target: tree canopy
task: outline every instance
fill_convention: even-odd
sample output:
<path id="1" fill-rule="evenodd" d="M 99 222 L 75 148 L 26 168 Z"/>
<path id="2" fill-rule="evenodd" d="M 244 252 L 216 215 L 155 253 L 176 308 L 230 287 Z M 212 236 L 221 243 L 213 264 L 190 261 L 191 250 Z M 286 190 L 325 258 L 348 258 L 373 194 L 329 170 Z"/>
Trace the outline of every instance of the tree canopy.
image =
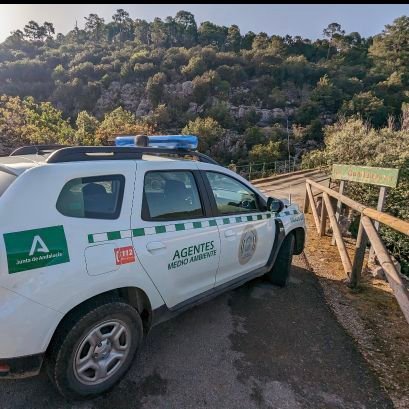
<path id="1" fill-rule="evenodd" d="M 132 19 L 125 9 L 120 8 L 107 20 L 93 12 L 66 34 L 56 33 L 52 22 L 29 21 L 22 30 L 15 30 L 0 46 L 0 77 L 2 148 L 3 152 L 11 149 L 16 143 L 51 140 L 82 144 L 108 143 L 109 133 L 162 131 L 173 133 L 188 129 L 203 133 L 202 147 L 208 154 L 218 149 L 224 152 L 220 157 L 224 164 L 233 158 L 241 162 L 252 160 L 248 155 L 256 145 L 265 144 L 266 148 L 254 150 L 273 153 L 269 128 L 282 129 L 281 138 L 287 138 L 285 130 L 289 122 L 291 150 L 296 155 L 324 143 L 323 134 L 325 126 L 335 123 L 340 116 L 361 118 L 376 128 L 386 127 L 390 115 L 399 117 L 403 103 L 409 103 L 409 18 L 404 15 L 385 27 L 384 32 L 366 39 L 356 32 L 347 33 L 339 23 L 333 22 L 323 29 L 322 38 L 314 41 L 300 36 L 283 36 L 241 31 L 239 25 L 222 26 L 208 20 L 198 24 L 192 13 L 182 10 L 164 19 L 156 18 L 150 22 L 140 19 Z M 9 124 L 13 121 L 20 125 L 14 131 Z"/>

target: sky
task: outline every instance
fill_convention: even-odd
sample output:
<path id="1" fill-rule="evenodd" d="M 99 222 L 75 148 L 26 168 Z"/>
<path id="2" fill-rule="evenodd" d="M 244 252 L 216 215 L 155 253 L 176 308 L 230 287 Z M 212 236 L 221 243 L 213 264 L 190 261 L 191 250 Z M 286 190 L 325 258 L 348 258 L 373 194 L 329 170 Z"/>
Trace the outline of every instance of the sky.
<path id="1" fill-rule="evenodd" d="M 34 20 L 41 24 L 45 21 L 53 22 L 57 32 L 66 33 L 74 27 L 77 20 L 80 28 L 84 27 L 84 17 L 91 13 L 96 13 L 108 22 L 117 8 L 124 8 L 133 19 L 139 18 L 151 21 L 156 17 L 164 18 L 175 15 L 178 10 L 187 10 L 194 14 L 198 25 L 202 22 L 208 20 L 220 25 L 228 26 L 232 24 L 238 24 L 242 34 L 250 30 L 257 33 L 263 31 L 269 34 L 300 36 L 311 39 L 322 38 L 322 30 L 330 23 L 335 22 L 340 23 L 342 27 L 347 33 L 356 31 L 365 37 L 380 33 L 386 24 L 392 23 L 395 18 L 404 15 L 409 15 L 409 4 L 356 4 L 337 4 L 327 5 L 309 4 L 276 5 L 268 4 L 171 4 L 156 5 L 132 4 L 73 4 L 69 5 L 43 4 L 27 5 L 21 4 L 5 4 L 0 6 L 0 41 L 4 40 L 12 30 L 22 29 L 29 20 Z"/>

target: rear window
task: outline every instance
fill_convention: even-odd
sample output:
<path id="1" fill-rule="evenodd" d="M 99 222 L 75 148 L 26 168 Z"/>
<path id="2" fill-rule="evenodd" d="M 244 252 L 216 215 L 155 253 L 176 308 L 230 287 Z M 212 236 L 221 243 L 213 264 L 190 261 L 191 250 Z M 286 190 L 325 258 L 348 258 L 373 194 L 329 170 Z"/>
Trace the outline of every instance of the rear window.
<path id="1" fill-rule="evenodd" d="M 0 171 L 0 197 L 12 183 L 16 178 L 17 176 L 4 172 Z"/>
<path id="2" fill-rule="evenodd" d="M 76 178 L 66 183 L 61 192 L 58 198 L 56 206 L 58 211 L 66 216 L 80 218 L 109 219 L 117 219 L 120 214 L 123 198 L 125 179 L 123 175 L 108 175 L 106 176 Z"/>

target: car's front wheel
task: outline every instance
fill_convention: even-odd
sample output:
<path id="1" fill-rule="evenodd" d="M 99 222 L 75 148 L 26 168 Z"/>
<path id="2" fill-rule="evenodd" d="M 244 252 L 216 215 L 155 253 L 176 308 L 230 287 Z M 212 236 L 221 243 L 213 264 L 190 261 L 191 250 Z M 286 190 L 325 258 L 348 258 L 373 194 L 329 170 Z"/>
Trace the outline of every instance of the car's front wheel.
<path id="1" fill-rule="evenodd" d="M 294 235 L 291 233 L 285 237 L 285 238 L 278 253 L 276 260 L 271 270 L 265 275 L 268 280 L 272 283 L 281 287 L 283 287 L 287 284 L 291 268 L 293 253 L 294 251 L 295 239 Z"/>
<path id="2" fill-rule="evenodd" d="M 92 308 L 87 308 L 85 312 L 79 315 L 78 320 L 67 320 L 59 330 L 51 347 L 47 362 L 47 370 L 51 379 L 62 395 L 69 399 L 78 399 L 91 398 L 110 389 L 122 378 L 129 368 L 142 339 L 143 333 L 141 318 L 135 309 L 119 299 L 104 302 Z"/>

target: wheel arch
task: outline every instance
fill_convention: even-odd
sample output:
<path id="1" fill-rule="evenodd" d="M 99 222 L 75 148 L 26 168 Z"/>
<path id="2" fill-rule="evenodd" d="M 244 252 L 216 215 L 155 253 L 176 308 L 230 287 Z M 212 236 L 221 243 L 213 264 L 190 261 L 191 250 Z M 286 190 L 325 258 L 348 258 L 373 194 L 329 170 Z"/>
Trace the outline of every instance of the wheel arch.
<path id="1" fill-rule="evenodd" d="M 294 252 L 295 256 L 301 254 L 304 248 L 305 242 L 305 230 L 301 227 L 297 227 L 289 232 L 288 234 L 293 234 L 295 238 Z"/>
<path id="2" fill-rule="evenodd" d="M 152 321 L 152 306 L 146 293 L 141 289 L 137 287 L 120 287 L 96 295 L 81 302 L 66 313 L 59 322 L 55 329 L 48 345 L 47 350 L 52 346 L 61 329 L 64 328 L 66 323 L 71 321 L 73 322 L 79 319 L 83 315 L 97 306 L 105 303 L 110 300 L 121 300 L 133 307 L 140 314 L 145 335 L 151 327 Z"/>

